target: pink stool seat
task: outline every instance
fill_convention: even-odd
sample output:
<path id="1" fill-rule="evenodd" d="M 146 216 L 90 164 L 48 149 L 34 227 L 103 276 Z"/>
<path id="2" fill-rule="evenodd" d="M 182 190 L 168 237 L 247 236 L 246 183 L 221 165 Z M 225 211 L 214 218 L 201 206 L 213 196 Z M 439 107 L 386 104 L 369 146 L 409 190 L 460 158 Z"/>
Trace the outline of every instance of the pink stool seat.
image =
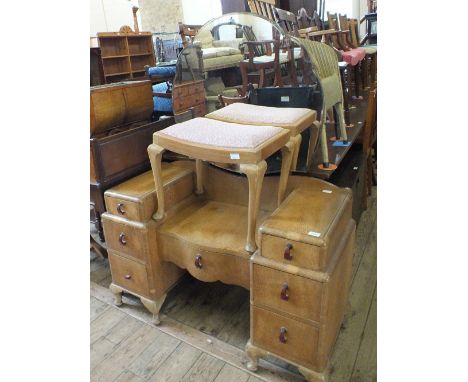
<path id="1" fill-rule="evenodd" d="M 349 64 L 353 66 L 357 65 L 359 62 L 363 60 L 366 54 L 366 53 L 365 49 L 361 48 L 357 48 L 349 51 L 341 51 L 343 60 Z"/>

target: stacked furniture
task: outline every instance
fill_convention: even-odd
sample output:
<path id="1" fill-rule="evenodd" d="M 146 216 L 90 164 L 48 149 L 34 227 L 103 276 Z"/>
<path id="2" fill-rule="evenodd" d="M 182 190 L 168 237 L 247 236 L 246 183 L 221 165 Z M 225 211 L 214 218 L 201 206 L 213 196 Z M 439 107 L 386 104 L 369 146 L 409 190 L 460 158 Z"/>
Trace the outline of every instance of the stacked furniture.
<path id="1" fill-rule="evenodd" d="M 90 127 L 91 131 L 90 146 L 90 192 L 91 206 L 93 210 L 93 220 L 101 240 L 104 240 L 101 222 L 101 214 L 105 211 L 104 190 L 148 170 L 150 166 L 146 150 L 153 133 L 168 126 L 173 123 L 173 118 L 164 119 L 152 123 L 153 105 L 151 81 L 129 81 L 93 87 L 90 90 Z"/>
<path id="2" fill-rule="evenodd" d="M 155 59 L 154 50 L 151 32 L 130 32 L 112 32 L 98 33 L 97 35 L 101 52 L 101 57 L 104 74 L 105 83 L 117 82 L 146 76 L 145 75 L 145 65 L 155 66 Z"/>
<path id="3" fill-rule="evenodd" d="M 196 80 L 192 81 L 181 81 L 174 84 L 172 92 L 172 96 L 173 110 L 174 114 L 179 114 L 191 108 L 194 108 L 195 116 L 200 117 L 204 116 L 206 113 L 205 93 L 204 80 Z"/>

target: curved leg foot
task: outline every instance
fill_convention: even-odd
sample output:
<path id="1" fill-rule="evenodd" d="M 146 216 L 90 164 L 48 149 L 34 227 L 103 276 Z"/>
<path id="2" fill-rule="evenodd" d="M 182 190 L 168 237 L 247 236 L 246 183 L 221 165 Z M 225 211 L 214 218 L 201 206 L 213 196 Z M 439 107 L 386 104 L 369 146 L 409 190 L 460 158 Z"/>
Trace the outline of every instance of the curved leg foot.
<path id="1" fill-rule="evenodd" d="M 248 361 L 246 365 L 247 369 L 254 372 L 258 370 L 258 358 L 267 354 L 268 353 L 264 351 L 251 344 L 250 339 L 245 346 L 245 351 L 248 357 Z"/>
<path id="2" fill-rule="evenodd" d="M 325 372 L 320 373 L 309 369 L 304 368 L 299 366 L 298 369 L 301 374 L 305 377 L 308 382 L 327 382 L 328 380 L 328 374 Z"/>
<path id="3" fill-rule="evenodd" d="M 122 304 L 122 295 L 123 289 L 112 283 L 113 284 L 110 284 L 109 288 L 114 295 L 115 300 L 114 303 L 117 306 L 121 306 Z"/>
<path id="4" fill-rule="evenodd" d="M 160 323 L 159 313 L 162 306 L 165 300 L 167 295 L 165 294 L 155 300 L 154 301 L 143 297 L 139 297 L 142 303 L 153 315 L 152 319 L 152 323 L 155 325 L 159 325 Z"/>

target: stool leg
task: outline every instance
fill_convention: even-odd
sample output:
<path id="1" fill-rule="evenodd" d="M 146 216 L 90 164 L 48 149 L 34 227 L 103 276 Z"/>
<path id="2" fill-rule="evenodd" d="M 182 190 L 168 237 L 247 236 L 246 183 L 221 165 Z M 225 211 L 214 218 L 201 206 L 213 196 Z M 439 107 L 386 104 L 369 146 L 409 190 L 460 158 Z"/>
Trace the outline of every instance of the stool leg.
<path id="1" fill-rule="evenodd" d="M 370 56 L 366 54 L 365 59 L 364 57 L 362 68 L 362 72 L 363 76 L 362 77 L 362 89 L 366 89 L 368 87 L 369 77 L 369 76 Z"/>
<path id="2" fill-rule="evenodd" d="M 300 134 L 299 134 L 294 137 L 290 137 L 293 142 L 294 147 L 293 148 L 292 167 L 291 167 L 293 171 L 296 170 L 297 166 L 298 159 L 300 147 L 302 139 L 302 135 Z"/>
<path id="3" fill-rule="evenodd" d="M 294 137 L 292 137 L 281 150 L 282 156 L 282 160 L 281 171 L 278 189 L 278 207 L 282 203 L 285 194 L 289 176 L 291 170 L 291 166 L 294 152 L 294 148 L 295 144 L 294 141 Z M 298 150 L 298 146 L 296 149 Z"/>
<path id="4" fill-rule="evenodd" d="M 372 86 L 377 80 L 376 76 L 377 66 L 377 53 L 375 53 L 371 58 L 371 82 Z"/>
<path id="5" fill-rule="evenodd" d="M 198 196 L 199 195 L 203 194 L 204 191 L 203 186 L 203 161 L 199 159 L 196 159 L 195 164 L 196 162 L 196 188 L 195 192 Z"/>
<path id="6" fill-rule="evenodd" d="M 266 161 L 263 160 L 256 164 L 240 164 L 240 171 L 246 175 L 248 180 L 249 191 L 248 214 L 247 237 L 245 248 L 247 252 L 253 253 L 257 248 L 256 241 L 255 243 L 256 224 L 259 206 L 259 202 L 263 180 L 267 167 Z"/>
<path id="7" fill-rule="evenodd" d="M 161 162 L 163 153 L 165 150 L 164 148 L 155 144 L 149 145 L 147 150 L 149 155 L 151 165 L 153 173 L 158 204 L 157 210 L 153 216 L 153 220 L 160 220 L 164 217 L 165 211 L 164 194 L 163 190 Z"/>

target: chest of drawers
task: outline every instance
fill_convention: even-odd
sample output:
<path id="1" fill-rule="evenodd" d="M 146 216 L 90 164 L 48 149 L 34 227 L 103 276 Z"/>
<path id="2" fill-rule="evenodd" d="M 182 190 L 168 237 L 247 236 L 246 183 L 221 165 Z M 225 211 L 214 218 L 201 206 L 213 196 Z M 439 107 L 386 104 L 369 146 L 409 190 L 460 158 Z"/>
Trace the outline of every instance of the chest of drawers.
<path id="1" fill-rule="evenodd" d="M 174 114 L 179 114 L 187 110 L 192 107 L 194 108 L 194 117 L 201 117 L 206 114 L 205 93 L 204 84 L 204 80 L 199 80 L 195 81 L 184 81 L 174 84 L 172 93 L 173 107 Z"/>

